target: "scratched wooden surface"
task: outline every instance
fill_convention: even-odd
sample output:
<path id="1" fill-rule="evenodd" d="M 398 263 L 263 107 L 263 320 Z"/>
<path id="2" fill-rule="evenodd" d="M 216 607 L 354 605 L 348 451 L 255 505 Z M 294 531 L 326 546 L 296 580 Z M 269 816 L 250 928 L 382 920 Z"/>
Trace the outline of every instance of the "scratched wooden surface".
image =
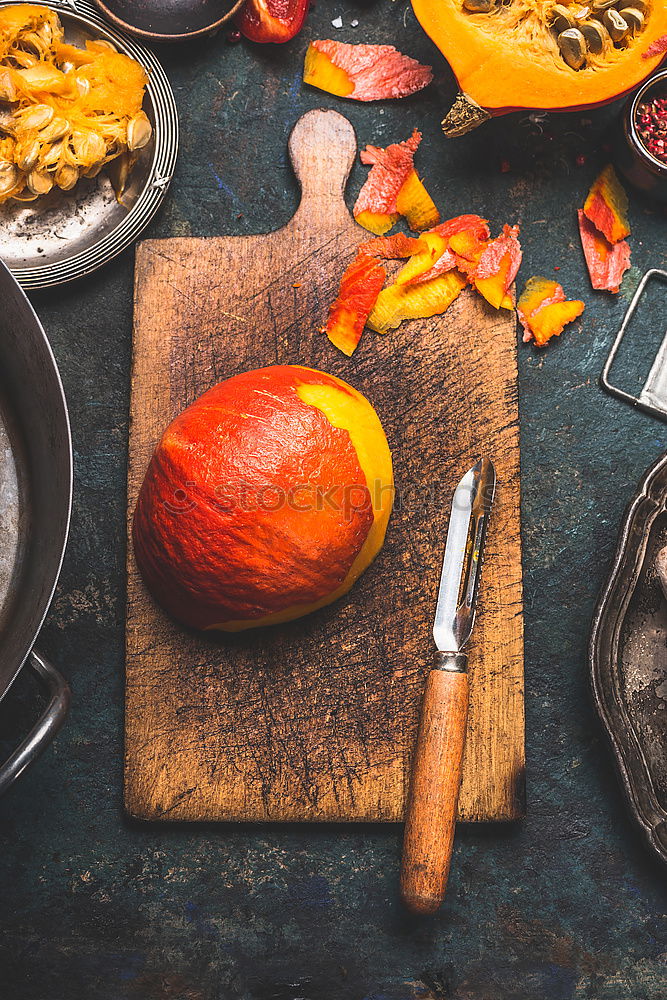
<path id="1" fill-rule="evenodd" d="M 475 295 L 466 291 L 444 317 L 414 322 L 384 338 L 367 332 L 354 358 L 346 359 L 318 332 L 344 265 L 364 233 L 353 222 L 343 201 L 344 187 L 357 147 L 350 123 L 335 112 L 314 111 L 297 123 L 289 149 L 303 193 L 299 211 L 286 228 L 266 236 L 148 241 L 137 254 L 129 478 L 129 521 L 151 451 L 167 423 L 207 388 L 238 371 L 273 363 L 303 363 L 335 373 L 367 394 L 381 416 L 394 456 L 398 498 L 383 553 L 344 600 L 298 622 L 233 638 L 190 634 L 169 620 L 146 594 L 129 548 L 128 585 L 125 790 L 127 810 L 141 819 L 400 820 L 425 673 L 431 659 L 431 625 L 452 491 L 461 476 L 482 452 L 493 458 L 500 482 L 489 538 L 478 622 L 471 648 L 471 710 L 459 817 L 466 820 L 512 819 L 522 815 L 524 755 L 522 601 L 519 523 L 519 461 L 516 386 L 516 333 L 512 314 L 491 310 Z"/>

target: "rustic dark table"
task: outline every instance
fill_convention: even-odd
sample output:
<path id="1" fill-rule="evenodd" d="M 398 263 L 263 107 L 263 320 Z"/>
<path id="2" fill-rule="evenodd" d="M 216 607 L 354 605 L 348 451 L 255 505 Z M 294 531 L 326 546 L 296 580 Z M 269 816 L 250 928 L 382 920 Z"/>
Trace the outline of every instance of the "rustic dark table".
<path id="1" fill-rule="evenodd" d="M 647 855 L 626 812 L 587 688 L 586 650 L 592 609 L 612 556 L 619 519 L 641 473 L 665 448 L 665 427 L 600 393 L 596 380 L 633 283 L 632 275 L 618 298 L 590 292 L 578 242 L 575 209 L 608 153 L 605 147 L 619 109 L 545 117 L 516 114 L 453 142 L 440 136 L 439 117 L 455 91 L 449 69 L 418 27 L 407 1 L 318 2 L 301 37 L 288 46 L 263 48 L 214 39 L 192 47 L 161 50 L 179 105 L 183 139 L 176 179 L 150 236 L 255 233 L 280 226 L 295 209 L 297 192 L 285 155 L 287 133 L 301 113 L 316 106 L 337 107 L 353 120 L 360 142 L 385 143 L 405 138 L 416 124 L 425 134 L 417 163 L 445 217 L 474 210 L 495 222 L 520 222 L 525 253 L 521 277 L 557 272 L 570 295 L 586 300 L 584 319 L 542 352 L 520 346 L 528 776 L 528 817 L 520 824 L 459 829 L 448 901 L 435 920 L 410 919 L 396 898 L 401 831 L 395 826 L 150 826 L 127 821 L 122 806 L 125 488 L 132 303 L 132 252 L 85 281 L 34 298 L 61 367 L 71 411 L 76 471 L 72 532 L 64 572 L 40 645 L 72 680 L 72 716 L 54 746 L 0 803 L 0 1000 L 566 1000 L 662 1000 L 667 994 L 667 877 Z M 355 105 L 303 87 L 300 78 L 308 38 L 389 42 L 436 67 L 436 83 L 424 94 L 396 103 Z M 664 214 L 635 196 L 632 211 L 634 278 L 649 266 L 666 266 Z M 33 692 L 21 681 L 3 705 L 0 722 L 11 738 L 27 725 L 35 706 Z M 664 309 L 641 324 L 628 355 L 643 371 L 664 330 Z M 366 172 L 357 164 L 348 190 L 351 205 Z"/>

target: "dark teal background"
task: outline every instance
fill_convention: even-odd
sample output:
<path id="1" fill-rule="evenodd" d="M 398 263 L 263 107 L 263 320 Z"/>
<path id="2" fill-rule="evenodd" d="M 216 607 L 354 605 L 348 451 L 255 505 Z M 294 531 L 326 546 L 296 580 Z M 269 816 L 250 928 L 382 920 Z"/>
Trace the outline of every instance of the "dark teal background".
<path id="1" fill-rule="evenodd" d="M 459 828 L 448 901 L 435 920 L 411 920 L 398 906 L 397 883 L 401 833 L 399 827 L 149 826 L 126 821 L 122 805 L 122 744 L 125 488 L 132 305 L 132 252 L 81 283 L 33 297 L 59 360 L 71 410 L 77 471 L 71 540 L 58 593 L 38 646 L 72 679 L 72 715 L 55 745 L 0 803 L 0 1000 L 504 1000 L 662 1000 L 667 994 L 667 929 L 665 876 L 649 858 L 628 818 L 588 693 L 586 651 L 592 608 L 611 561 L 619 520 L 642 472 L 665 448 L 665 426 L 600 393 L 596 380 L 627 301 L 591 291 L 583 264 L 574 211 L 608 155 L 605 145 L 619 108 L 534 118 L 522 113 L 498 120 L 459 140 L 444 140 L 438 122 L 456 90 L 447 66 L 419 28 L 406 0 L 363 3 L 317 1 L 302 37 L 280 49 L 227 44 L 224 35 L 193 47 L 160 50 L 178 99 L 182 130 L 181 160 L 165 207 L 150 229 L 151 236 L 259 233 L 285 223 L 297 204 L 297 190 L 286 159 L 286 139 L 297 117 L 314 106 L 336 107 L 351 118 L 361 143 L 385 144 L 406 138 L 415 125 L 425 134 L 416 162 L 445 218 L 472 210 L 500 224 L 519 221 L 525 253 L 520 279 L 556 272 L 569 294 L 587 301 L 584 317 L 544 351 L 519 348 L 523 482 L 528 782 L 528 818 L 514 827 Z M 435 67 L 437 81 L 427 92 L 403 101 L 358 106 L 303 87 L 300 80 L 307 39 L 332 36 L 347 41 L 388 42 Z M 665 215 L 633 195 L 633 263 L 639 271 L 666 264 Z M 643 373 L 666 327 L 664 299 L 642 315 L 626 354 Z M 0 710 L 2 730 L 16 736 L 34 712 L 33 694 L 21 680 Z M 357 164 L 348 191 L 351 206 L 367 170 Z M 346 26 L 337 32 L 330 21 L 340 13 Z"/>

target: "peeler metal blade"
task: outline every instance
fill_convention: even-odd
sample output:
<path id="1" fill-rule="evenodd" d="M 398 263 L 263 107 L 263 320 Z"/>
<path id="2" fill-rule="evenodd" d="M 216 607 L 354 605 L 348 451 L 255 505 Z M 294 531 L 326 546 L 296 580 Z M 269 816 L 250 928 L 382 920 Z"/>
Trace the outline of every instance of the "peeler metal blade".
<path id="1" fill-rule="evenodd" d="M 468 640 L 474 623 L 475 609 L 487 523 L 495 493 L 496 478 L 494 466 L 488 458 L 481 458 L 461 480 L 454 494 L 441 575 L 433 632 L 438 651 L 459 652 Z"/>
<path id="2" fill-rule="evenodd" d="M 656 279 L 667 282 L 667 271 L 659 269 L 650 269 L 642 278 L 630 303 L 600 376 L 600 384 L 610 394 L 655 417 L 667 421 L 667 332 L 665 335 L 656 355 L 644 385 L 638 396 L 621 389 L 610 381 L 610 372 L 623 339 L 634 316 L 647 286 L 650 281 Z"/>

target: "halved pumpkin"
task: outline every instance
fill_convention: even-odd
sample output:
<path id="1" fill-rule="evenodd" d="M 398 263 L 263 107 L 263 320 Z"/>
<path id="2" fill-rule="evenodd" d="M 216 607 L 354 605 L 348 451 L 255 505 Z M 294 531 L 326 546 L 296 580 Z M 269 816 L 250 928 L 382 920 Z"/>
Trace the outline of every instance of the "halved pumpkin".
<path id="1" fill-rule="evenodd" d="M 448 61 L 459 83 L 460 92 L 442 127 L 449 137 L 464 134 L 491 117 L 520 109 L 575 110 L 607 103 L 630 91 L 655 70 L 664 58 L 664 50 L 650 56 L 649 48 L 667 34 L 667 4 L 662 0 L 599 0 L 553 3 L 540 0 L 411 0 L 417 19 Z"/>

